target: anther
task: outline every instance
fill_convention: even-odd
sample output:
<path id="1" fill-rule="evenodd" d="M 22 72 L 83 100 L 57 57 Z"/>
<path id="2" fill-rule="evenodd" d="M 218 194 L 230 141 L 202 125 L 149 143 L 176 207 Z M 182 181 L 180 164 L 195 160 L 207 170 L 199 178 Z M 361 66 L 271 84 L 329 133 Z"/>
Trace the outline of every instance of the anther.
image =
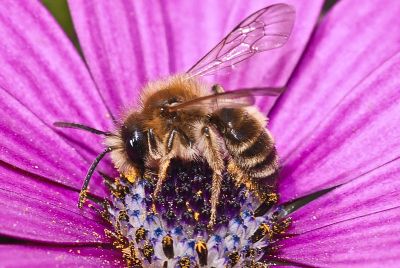
<path id="1" fill-rule="evenodd" d="M 174 258 L 174 254 L 173 241 L 172 237 L 170 235 L 166 235 L 162 240 L 162 245 L 163 251 L 167 258 L 170 259 Z"/>
<path id="2" fill-rule="evenodd" d="M 200 266 L 206 266 L 207 264 L 208 253 L 207 244 L 202 240 L 201 240 L 197 242 L 195 246 L 195 249 L 197 253 L 199 258 L 199 262 Z"/>

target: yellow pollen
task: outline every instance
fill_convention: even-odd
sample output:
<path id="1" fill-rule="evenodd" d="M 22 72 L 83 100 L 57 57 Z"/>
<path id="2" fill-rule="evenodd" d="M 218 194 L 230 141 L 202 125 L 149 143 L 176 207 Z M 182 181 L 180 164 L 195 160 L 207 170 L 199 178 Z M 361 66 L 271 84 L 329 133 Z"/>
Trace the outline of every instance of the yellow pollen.
<path id="1" fill-rule="evenodd" d="M 157 214 L 156 209 L 156 207 L 154 203 L 153 202 L 151 209 L 151 211 L 155 214 Z"/>
<path id="2" fill-rule="evenodd" d="M 194 218 L 196 221 L 200 221 L 199 220 L 200 213 L 199 212 L 195 212 L 194 214 Z"/>
<path id="3" fill-rule="evenodd" d="M 179 262 L 178 262 L 181 268 L 190 268 L 191 262 L 190 264 L 190 259 L 188 257 L 184 257 L 180 259 Z"/>
<path id="4" fill-rule="evenodd" d="M 164 237 L 162 241 L 162 244 L 169 246 L 170 245 L 173 243 L 172 237 L 169 235 L 168 235 Z"/>
<path id="5" fill-rule="evenodd" d="M 207 246 L 205 242 L 202 240 L 201 240 L 197 242 L 195 246 L 195 250 L 200 253 L 202 253 L 203 250 L 207 250 Z"/>
<path id="6" fill-rule="evenodd" d="M 269 225 L 265 223 L 262 223 L 260 227 L 262 231 L 263 235 L 264 236 L 268 234 L 270 236 L 272 236 L 273 233 Z"/>
<path id="7" fill-rule="evenodd" d="M 188 212 L 192 212 L 193 211 L 191 207 L 190 206 L 189 202 L 187 200 L 185 204 L 186 204 L 186 207 Z"/>
<path id="8" fill-rule="evenodd" d="M 131 183 L 134 183 L 136 180 L 138 176 L 138 172 L 137 169 L 132 167 L 133 168 L 129 168 L 128 171 L 123 174 L 126 179 Z"/>
<path id="9" fill-rule="evenodd" d="M 275 193 L 271 193 L 267 195 L 268 201 L 271 202 L 277 202 L 278 200 L 278 195 Z"/>

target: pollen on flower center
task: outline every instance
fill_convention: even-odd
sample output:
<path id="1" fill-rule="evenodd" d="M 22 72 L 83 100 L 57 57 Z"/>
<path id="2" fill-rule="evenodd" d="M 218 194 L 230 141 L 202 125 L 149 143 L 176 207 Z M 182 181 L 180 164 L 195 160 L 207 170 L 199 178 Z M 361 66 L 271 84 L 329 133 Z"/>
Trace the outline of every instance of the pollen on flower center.
<path id="1" fill-rule="evenodd" d="M 282 208 L 274 206 L 277 197 L 275 193 L 270 193 L 270 198 L 261 205 L 243 185 L 237 185 L 229 175 L 225 173 L 218 206 L 216 223 L 211 230 L 206 227 L 210 217 L 211 171 L 205 163 L 183 163 L 177 160 L 171 166 L 168 177 L 159 196 L 153 200 L 152 196 L 155 186 L 155 177 L 149 173 L 145 178 L 133 184 L 123 177 L 112 180 L 108 178 L 106 182 L 112 194 L 111 201 L 105 206 L 106 210 L 103 215 L 112 225 L 114 230 L 107 230 L 108 234 L 113 237 L 115 247 L 121 250 L 128 266 L 135 267 L 258 267 L 267 265 L 266 253 L 270 252 L 278 234 L 283 233 L 289 223 L 288 219 L 284 219 L 281 215 L 286 215 Z"/>

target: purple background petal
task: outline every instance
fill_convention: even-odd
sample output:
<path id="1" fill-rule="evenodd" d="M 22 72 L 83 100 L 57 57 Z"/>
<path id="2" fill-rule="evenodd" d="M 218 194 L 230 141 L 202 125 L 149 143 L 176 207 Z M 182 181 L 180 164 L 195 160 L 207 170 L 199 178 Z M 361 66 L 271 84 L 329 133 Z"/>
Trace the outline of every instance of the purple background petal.
<path id="1" fill-rule="evenodd" d="M 138 91 L 148 80 L 152 80 L 178 72 L 184 72 L 223 38 L 234 26 L 251 13 L 276 1 L 201 1 L 178 1 L 171 2 L 161 1 L 87 1 L 71 0 L 69 2 L 74 23 L 87 61 L 96 83 L 112 106 L 113 111 L 120 111 L 124 107 L 133 105 L 137 100 Z M 228 79 L 222 79 L 229 88 L 234 87 L 285 84 L 303 50 L 319 13 L 322 1 L 286 1 L 294 6 L 298 13 L 294 33 L 288 44 L 277 52 L 266 53 L 262 56 L 255 57 L 248 65 L 242 66 L 241 71 L 228 78 L 235 82 L 227 83 Z"/>
<path id="2" fill-rule="evenodd" d="M 69 145 L 56 133 L 19 102 L 12 97 L 5 91 L 0 88 L 0 153 L 0 160 L 19 168 L 80 190 L 83 179 L 91 162 L 86 161 L 78 154 L 76 150 Z M 105 194 L 103 187 L 92 187 L 95 193 L 101 195 Z M 97 185 L 101 185 L 103 183 L 97 180 Z M 94 180 L 92 185 L 96 185 Z"/>
<path id="3" fill-rule="evenodd" d="M 271 126 L 279 137 L 279 143 L 284 144 L 281 149 L 281 153 L 284 158 L 288 158 L 301 142 L 308 137 L 313 130 L 349 91 L 385 61 L 399 51 L 400 37 L 400 32 L 395 30 L 400 21 L 398 14 L 400 10 L 400 3 L 396 1 L 385 2 L 385 8 L 382 8 L 382 1 L 374 0 L 358 6 L 354 1 L 340 1 L 323 20 L 319 26 L 299 66 L 290 83 L 290 87 L 275 107 L 271 115 Z"/>
<path id="4" fill-rule="evenodd" d="M 400 2 L 387 2 L 383 10 L 380 1 L 369 1 L 363 5 L 356 5 L 351 0 L 338 3 L 320 25 L 286 92 L 272 111 L 270 127 L 276 138 L 277 146 L 284 166 L 282 174 L 281 191 L 285 200 L 345 181 L 394 158 L 398 144 L 396 117 L 399 112 L 395 104 L 398 94 L 399 83 L 397 75 L 399 71 L 395 63 L 398 56 L 379 70 L 376 70 L 393 56 L 400 48 L 400 32 L 395 30 L 396 25 L 400 24 Z"/>
<path id="5" fill-rule="evenodd" d="M 337 107 L 332 111 L 307 140 L 301 145 L 296 153 L 287 161 L 283 165 L 280 192 L 284 200 L 348 181 L 392 160 L 399 157 L 400 143 L 399 135 L 400 131 L 400 106 L 398 102 L 400 91 L 400 80 L 398 76 L 400 69 L 400 53 L 386 63 L 345 96 Z"/>
<path id="6" fill-rule="evenodd" d="M 9 236 L 38 241 L 79 244 L 80 243 L 100 243 L 109 242 L 105 235 L 104 230 L 108 226 L 100 217 L 97 213 L 92 211 L 88 208 L 81 210 L 77 208 L 78 193 L 62 186 L 54 184 L 45 183 L 41 177 L 35 176 L 16 170 L 11 167 L 6 167 L 0 166 L 0 234 Z"/>
<path id="7" fill-rule="evenodd" d="M 61 248 L 48 246 L 20 245 L 0 245 L 0 265 L 7 267 L 123 267 L 123 265 L 120 254 L 113 249 L 108 249 L 89 247 L 70 247 L 66 246 Z"/>
<path id="8" fill-rule="evenodd" d="M 112 124 L 110 117 L 84 63 L 71 43 L 54 19 L 38 1 L 4 1 L 0 7 L 0 37 L 2 41 L 0 47 L 0 86 L 30 110 L 47 125 L 52 127 L 53 122 L 65 120 L 84 123 L 102 129 L 110 128 Z M 82 144 L 98 152 L 102 146 L 99 138 L 76 131 L 72 132 L 68 131 L 68 135 L 72 133 L 78 144 Z M 94 152 L 81 152 L 89 158 L 93 158 Z"/>
<path id="9" fill-rule="evenodd" d="M 400 241 L 397 234 L 400 232 L 400 208 L 396 207 L 388 210 L 359 217 L 350 220 L 344 221 L 319 229 L 298 235 L 280 242 L 280 247 L 279 255 L 283 258 L 318 267 L 397 267 L 400 262 Z"/>
<path id="10" fill-rule="evenodd" d="M 301 233 L 320 228 L 338 222 L 389 209 L 400 206 L 400 180 L 398 179 L 400 172 L 400 160 L 399 158 L 394 161 L 380 167 L 350 182 L 343 185 L 294 212 L 291 216 L 294 222 L 293 227 L 289 233 Z"/>

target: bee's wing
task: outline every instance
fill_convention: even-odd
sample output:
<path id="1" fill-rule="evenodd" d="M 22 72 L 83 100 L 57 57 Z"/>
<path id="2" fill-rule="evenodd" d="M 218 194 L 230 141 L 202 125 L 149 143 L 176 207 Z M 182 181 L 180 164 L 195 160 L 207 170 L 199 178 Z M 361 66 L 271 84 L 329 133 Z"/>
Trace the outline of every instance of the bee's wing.
<path id="1" fill-rule="evenodd" d="M 203 76 L 213 74 L 217 71 L 226 68 L 231 68 L 236 64 L 245 60 L 259 52 L 281 47 L 285 44 L 289 37 L 293 27 L 295 16 L 295 11 L 292 6 L 285 4 L 275 4 L 259 10 L 248 17 L 237 26 L 218 44 L 206 55 L 195 64 L 188 72 L 192 76 Z"/>
<path id="2" fill-rule="evenodd" d="M 237 108 L 249 106 L 254 105 L 255 101 L 255 96 L 277 96 L 284 91 L 285 88 L 251 88 L 243 89 L 221 93 L 205 96 L 192 100 L 170 107 L 168 108 L 171 112 L 180 110 L 184 110 L 198 108 L 203 108 L 208 109 L 210 113 L 219 109 L 224 108 Z"/>

